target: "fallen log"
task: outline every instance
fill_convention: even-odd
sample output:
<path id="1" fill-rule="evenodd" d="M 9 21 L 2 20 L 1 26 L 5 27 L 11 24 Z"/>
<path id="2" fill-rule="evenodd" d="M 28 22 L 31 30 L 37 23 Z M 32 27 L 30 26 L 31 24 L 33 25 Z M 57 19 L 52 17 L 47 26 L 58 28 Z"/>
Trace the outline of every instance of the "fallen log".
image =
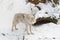
<path id="1" fill-rule="evenodd" d="M 48 17 L 44 18 L 46 17 L 41 17 L 43 18 L 38 18 L 36 19 L 36 23 L 32 24 L 35 26 L 44 24 L 52 22 L 53 23 L 57 24 L 58 20 L 54 18 Z"/>

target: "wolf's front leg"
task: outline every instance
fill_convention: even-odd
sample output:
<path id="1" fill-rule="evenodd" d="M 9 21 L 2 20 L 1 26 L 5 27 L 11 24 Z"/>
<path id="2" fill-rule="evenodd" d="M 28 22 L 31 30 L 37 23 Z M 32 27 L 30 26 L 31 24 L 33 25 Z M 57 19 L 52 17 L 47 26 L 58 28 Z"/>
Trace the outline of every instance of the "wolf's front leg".
<path id="1" fill-rule="evenodd" d="M 34 34 L 32 31 L 32 30 L 31 26 L 32 28 L 31 24 L 29 28 L 30 29 L 30 33 L 33 34 Z"/>
<path id="2" fill-rule="evenodd" d="M 28 28 L 28 25 L 26 25 L 26 27 L 25 31 L 27 31 L 27 34 L 30 35 Z"/>

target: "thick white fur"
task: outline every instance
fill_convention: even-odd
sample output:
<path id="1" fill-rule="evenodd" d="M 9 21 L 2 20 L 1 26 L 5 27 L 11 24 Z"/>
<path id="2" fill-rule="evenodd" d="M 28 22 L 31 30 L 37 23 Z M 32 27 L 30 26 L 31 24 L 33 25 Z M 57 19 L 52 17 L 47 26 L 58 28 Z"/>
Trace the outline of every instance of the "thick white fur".
<path id="1" fill-rule="evenodd" d="M 25 29 L 29 35 L 31 33 L 32 33 L 31 29 L 32 23 L 33 25 L 36 21 L 35 17 L 31 14 L 26 14 L 22 13 L 18 13 L 16 14 L 15 14 L 12 25 L 12 31 L 15 29 L 13 29 L 14 27 L 17 31 L 16 25 L 21 22 L 25 24 L 26 25 L 26 29 Z M 29 27 L 29 31 L 28 30 L 28 25 Z M 30 31 L 30 33 L 29 32 Z"/>

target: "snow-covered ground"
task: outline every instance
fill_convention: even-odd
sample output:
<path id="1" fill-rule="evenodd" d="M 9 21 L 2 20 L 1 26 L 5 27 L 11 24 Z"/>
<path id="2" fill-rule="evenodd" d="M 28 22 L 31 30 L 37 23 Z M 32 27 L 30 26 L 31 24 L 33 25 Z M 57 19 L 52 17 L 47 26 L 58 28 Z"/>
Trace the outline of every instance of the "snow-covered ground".
<path id="1" fill-rule="evenodd" d="M 33 10 L 32 12 L 35 13 L 36 13 L 36 18 L 41 17 L 45 16 L 43 17 L 53 16 L 51 17 L 56 16 L 56 18 L 59 18 L 60 12 L 60 5 L 56 5 L 58 6 L 54 8 L 52 6 L 51 8 L 51 3 L 47 3 L 47 4 L 40 3 L 39 6 L 43 9 L 41 11 L 37 11 L 39 10 L 33 6 L 35 5 L 31 4 L 26 4 L 25 0 L 0 0 L 0 40 L 60 40 L 60 24 L 55 24 L 51 23 L 45 24 L 38 26 L 34 26 L 33 25 L 32 30 L 34 34 L 32 35 L 27 35 L 25 31 L 24 33 L 25 27 L 26 26 L 22 23 L 18 24 L 17 27 L 18 29 L 19 27 L 19 30 L 12 32 L 11 30 L 13 18 L 16 13 L 31 13 L 31 8 L 32 6 Z M 45 12 L 48 12 L 48 14 L 45 14 Z M 60 20 L 57 22 L 60 23 Z M 24 34 L 24 39 L 23 37 Z M 35 11 L 36 12 L 34 12 L 34 11 Z M 22 27 L 22 25 L 23 25 L 23 26 Z"/>

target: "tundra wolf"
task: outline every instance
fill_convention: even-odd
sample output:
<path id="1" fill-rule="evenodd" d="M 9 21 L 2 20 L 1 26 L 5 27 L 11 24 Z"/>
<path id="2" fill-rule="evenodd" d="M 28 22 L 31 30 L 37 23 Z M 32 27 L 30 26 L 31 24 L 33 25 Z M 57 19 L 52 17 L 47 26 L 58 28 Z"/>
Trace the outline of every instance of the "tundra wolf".
<path id="1" fill-rule="evenodd" d="M 16 13 L 18 14 L 15 14 L 12 25 L 12 32 L 14 27 L 17 31 L 18 29 L 16 27 L 17 24 L 22 22 L 23 23 L 26 25 L 26 29 L 25 29 L 27 32 L 27 34 L 29 34 L 31 33 L 32 34 L 33 34 L 31 30 L 32 24 L 34 24 L 36 21 L 35 16 L 31 14 L 20 13 Z M 28 26 L 29 28 L 29 31 L 28 30 Z M 29 33 L 29 32 L 30 30 L 30 33 Z"/>

